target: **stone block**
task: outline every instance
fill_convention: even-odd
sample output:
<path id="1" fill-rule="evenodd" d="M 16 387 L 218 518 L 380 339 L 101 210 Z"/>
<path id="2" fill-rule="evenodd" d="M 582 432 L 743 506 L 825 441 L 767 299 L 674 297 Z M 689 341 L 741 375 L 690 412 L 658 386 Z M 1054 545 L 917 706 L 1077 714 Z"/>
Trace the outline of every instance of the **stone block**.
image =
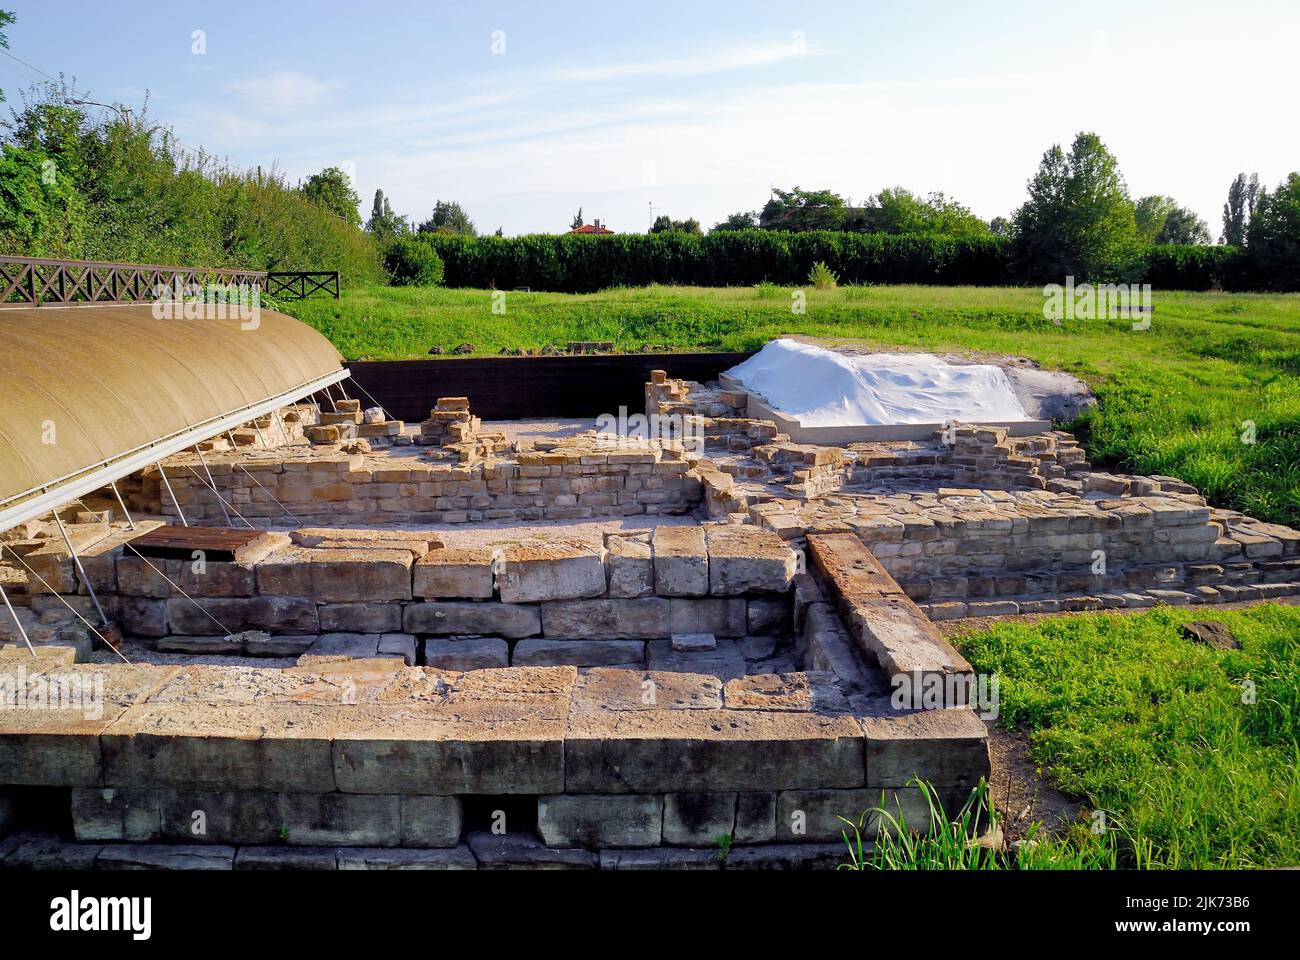
<path id="1" fill-rule="evenodd" d="M 751 525 L 726 524 L 706 527 L 709 561 L 709 592 L 715 596 L 736 596 L 751 593 L 783 593 L 789 590 L 797 570 L 797 556 L 776 533 Z"/>
<path id="2" fill-rule="evenodd" d="M 503 639 L 492 637 L 471 636 L 467 637 L 430 638 L 425 641 L 425 664 L 434 668 L 459 671 L 505 667 L 510 664 L 510 652 L 508 643 Z"/>
<path id="3" fill-rule="evenodd" d="M 562 794 L 538 797 L 538 832 L 544 844 L 554 847 L 581 847 L 596 849 L 603 846 L 618 847 L 642 847 L 659 845 L 662 835 L 663 797 L 656 795 L 587 795 Z"/>
<path id="4" fill-rule="evenodd" d="M 848 851 L 842 840 L 832 843 L 783 843 L 732 848 L 723 867 L 728 870 L 793 870 L 798 871 L 821 870 L 836 870 L 839 864 L 848 862 Z"/>
<path id="5" fill-rule="evenodd" d="M 556 640 L 533 638 L 519 641 L 515 646 L 511 662 L 517 666 L 545 666 L 568 665 L 583 667 L 599 667 L 636 664 L 643 665 L 645 658 L 645 642 L 638 640 Z"/>
<path id="6" fill-rule="evenodd" d="M 670 634 L 710 633 L 720 637 L 740 637 L 748 633 L 746 599 L 717 597 L 703 598 L 683 598 L 675 597 L 668 601 Z"/>
<path id="7" fill-rule="evenodd" d="M 440 602 L 412 603 L 406 606 L 403 618 L 404 632 L 425 635 L 467 635 L 476 634 L 495 635 L 512 639 L 537 635 L 543 632 L 539 607 L 509 603 L 444 601 Z"/>
<path id="8" fill-rule="evenodd" d="M 723 682 L 745 676 L 747 665 L 739 646 L 733 639 L 716 640 L 713 649 L 680 651 L 673 648 L 671 640 L 651 640 L 647 646 L 647 669 L 669 672 L 700 673 L 716 677 Z"/>
<path id="9" fill-rule="evenodd" d="M 705 596 L 709 591 L 709 564 L 703 528 L 695 526 L 665 526 L 656 527 L 652 536 L 655 592 L 658 596 L 679 597 Z"/>
<path id="10" fill-rule="evenodd" d="M 431 795 L 421 796 L 408 795 L 401 797 L 401 845 L 407 847 L 454 847 L 459 841 L 463 826 L 463 807 L 460 797 Z"/>
<path id="11" fill-rule="evenodd" d="M 416 662 L 418 641 L 414 635 L 403 633 L 383 633 L 379 639 L 377 653 L 379 657 L 400 657 L 409 666 L 414 666 Z"/>
<path id="12" fill-rule="evenodd" d="M 6 871 L 31 870 L 66 870 L 86 871 L 94 868 L 99 854 L 104 848 L 99 844 L 70 843 L 55 835 L 31 832 L 23 832 L 10 837 L 0 844 L 0 866 Z"/>
<path id="13" fill-rule="evenodd" d="M 571 638 L 578 639 L 637 639 L 669 637 L 669 601 L 663 598 L 648 597 L 637 599 L 604 599 L 553 601 L 541 604 L 542 633 L 549 639 Z"/>
<path id="14" fill-rule="evenodd" d="M 463 844 L 455 847 L 422 849 L 402 848 L 340 848 L 337 853 L 337 869 L 342 870 L 477 870 L 477 862 L 468 847 Z"/>
<path id="15" fill-rule="evenodd" d="M 690 634 L 673 634 L 671 638 L 671 648 L 675 651 L 681 653 L 697 653 L 715 650 L 717 646 L 717 639 L 712 633 L 692 633 Z"/>
<path id="16" fill-rule="evenodd" d="M 378 646 L 381 635 L 353 633 L 330 633 L 320 635 L 307 651 L 307 656 L 344 656 L 358 659 L 374 657 L 378 655 Z"/>
<path id="17" fill-rule="evenodd" d="M 508 546 L 502 556 L 498 583 L 502 601 L 506 603 L 526 603 L 602 596 L 606 590 L 605 571 L 600 549 L 583 543 L 558 541 L 554 543 Z"/>
<path id="18" fill-rule="evenodd" d="M 610 597 L 623 598 L 634 598 L 650 596 L 655 593 L 654 566 L 652 552 L 649 543 L 629 538 L 611 536 L 606 539 L 606 564 L 608 572 L 608 592 Z"/>
<path id="19" fill-rule="evenodd" d="M 777 793 L 776 839 L 786 843 L 820 842 L 842 840 L 845 831 L 852 840 L 855 832 L 844 820 L 860 826 L 864 839 L 872 839 L 881 831 L 896 832 L 897 826 L 902 825 L 909 831 L 927 831 L 930 827 L 929 805 L 919 787 L 837 790 L 790 790 Z M 888 817 L 881 817 L 882 808 Z"/>
<path id="20" fill-rule="evenodd" d="M 904 787 L 915 777 L 933 784 L 968 784 L 973 787 L 981 777 L 988 777 L 990 768 L 985 724 L 970 709 L 956 708 L 863 717 L 866 745 L 867 787 Z"/>
<path id="21" fill-rule="evenodd" d="M 665 796 L 663 806 L 663 843 L 680 846 L 707 846 L 715 844 L 720 836 L 732 836 L 735 826 L 737 794 L 733 793 L 674 793 Z"/>
<path id="22" fill-rule="evenodd" d="M 242 846 L 237 849 L 233 870 L 337 870 L 337 853 L 333 847 L 315 848 L 272 846 Z"/>
<path id="23" fill-rule="evenodd" d="M 760 843 L 769 843 L 775 839 L 776 794 L 772 792 L 747 792 L 737 794 L 736 818 L 733 838 L 735 844 Z"/>
<path id="24" fill-rule="evenodd" d="M 82 842 L 105 841 L 130 842 L 146 842 L 156 840 L 162 835 L 160 807 L 157 792 L 149 790 L 98 788 L 74 788 L 71 792 L 71 811 L 74 834 L 77 840 Z"/>
<path id="25" fill-rule="evenodd" d="M 402 842 L 404 825 L 400 805 L 403 798 L 391 795 L 328 793 L 322 794 L 289 793 L 279 796 L 280 816 L 286 842 L 293 845 L 310 846 L 334 845 L 356 847 L 395 846 Z"/>
<path id="26" fill-rule="evenodd" d="M 183 597 L 166 600 L 166 623 L 173 634 L 212 635 L 219 632 L 234 633 L 250 629 L 264 630 L 274 633 L 304 634 L 319 632 L 319 622 L 315 603 L 305 598 L 284 596 L 261 596 L 252 598 L 199 598 L 192 600 Z"/>
<path id="27" fill-rule="evenodd" d="M 717 848 L 692 849 L 659 847 L 660 848 L 602 849 L 599 853 L 600 870 L 651 870 L 655 871 L 674 870 L 720 870 L 724 866 L 721 851 Z"/>
<path id="28" fill-rule="evenodd" d="M 645 706 L 641 709 L 576 711 L 569 719 L 564 751 L 565 789 L 577 793 L 649 793 L 757 791 L 820 787 L 861 787 L 864 783 L 864 754 L 860 723 L 852 718 L 779 711 L 739 711 Z"/>
<path id="29" fill-rule="evenodd" d="M 747 634 L 752 635 L 785 635 L 791 632 L 792 624 L 792 605 L 790 599 L 773 597 L 752 597 L 747 602 Z"/>
<path id="30" fill-rule="evenodd" d="M 279 793 L 258 791 L 192 790 L 181 789 L 153 791 L 161 816 L 163 838 L 172 842 L 240 844 L 265 844 L 282 842 L 281 829 L 283 825 Z"/>
<path id="31" fill-rule="evenodd" d="M 235 847 L 171 844 L 124 844 L 104 846 L 95 861 L 96 869 L 141 871 L 148 870 L 233 870 Z"/>
<path id="32" fill-rule="evenodd" d="M 419 559 L 414 566 L 413 595 L 418 598 L 435 599 L 449 598 L 490 599 L 494 593 L 493 550 L 489 547 L 467 547 L 434 550 Z"/>
<path id="33" fill-rule="evenodd" d="M 469 835 L 467 841 L 478 862 L 479 869 L 490 870 L 519 869 L 552 870 L 595 869 L 597 857 L 592 852 L 579 848 L 555 848 L 547 846 L 534 837 L 519 833 L 497 835 L 486 832 L 477 832 Z"/>
<path id="34" fill-rule="evenodd" d="M 397 602 L 379 603 L 360 603 L 323 604 L 318 607 L 319 627 L 322 632 L 380 633 L 400 632 L 402 628 L 402 617 L 403 605 Z"/>

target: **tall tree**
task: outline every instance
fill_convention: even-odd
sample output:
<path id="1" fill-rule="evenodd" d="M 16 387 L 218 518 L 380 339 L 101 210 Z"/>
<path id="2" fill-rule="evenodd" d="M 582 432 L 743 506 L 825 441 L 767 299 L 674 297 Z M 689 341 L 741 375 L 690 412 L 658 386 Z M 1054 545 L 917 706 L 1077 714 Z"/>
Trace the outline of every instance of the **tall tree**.
<path id="1" fill-rule="evenodd" d="M 579 207 L 577 212 L 574 217 L 571 224 L 571 229 L 576 230 L 584 225 L 583 212 L 583 208 Z"/>
<path id="2" fill-rule="evenodd" d="M 1261 189 L 1255 199 L 1252 215 L 1246 235 L 1247 256 L 1257 284 L 1267 288 L 1290 291 L 1300 290 L 1300 173 L 1293 172 L 1274 190 Z"/>
<path id="3" fill-rule="evenodd" d="M 380 244 L 384 245 L 396 236 L 408 232 L 409 228 L 406 218 L 394 212 L 388 199 L 382 189 L 376 189 L 371 215 L 366 223 L 366 230 L 373 235 Z"/>
<path id="4" fill-rule="evenodd" d="M 886 188 L 870 198 L 860 212 L 854 211 L 851 226 L 866 232 L 938 234 L 948 236 L 988 236 L 990 226 L 961 204 L 949 199 L 941 192 L 933 192 L 923 198 L 902 187 Z"/>
<path id="5" fill-rule="evenodd" d="M 742 211 L 730 215 L 712 227 L 713 231 L 732 231 L 758 228 L 758 222 L 759 214 L 755 211 Z"/>
<path id="6" fill-rule="evenodd" d="M 327 167 L 319 173 L 312 175 L 302 187 L 303 194 L 314 203 L 333 213 L 352 226 L 360 226 L 359 198 L 353 189 L 348 175 L 338 167 Z"/>
<path id="7" fill-rule="evenodd" d="M 1257 173 L 1252 173 L 1248 179 L 1244 172 L 1238 174 L 1230 187 L 1227 201 L 1223 209 L 1223 230 L 1220 241 L 1229 245 L 1241 246 L 1247 243 L 1247 233 L 1255 208 L 1260 189 Z"/>
<path id="8" fill-rule="evenodd" d="M 700 223 L 697 219 L 691 218 L 684 220 L 674 220 L 665 214 L 656 218 L 649 231 L 651 234 L 667 232 L 681 232 L 698 234 L 702 232 Z"/>
<path id="9" fill-rule="evenodd" d="M 1029 200 L 1017 210 L 1014 219 L 1014 256 L 1020 274 L 1030 282 L 1058 281 L 1068 276 L 1092 282 L 1134 280 L 1141 268 L 1141 246 L 1137 235 L 1133 204 L 1119 171 L 1118 162 L 1095 133 L 1078 133 L 1068 154 L 1055 144 L 1043 155 L 1038 171 L 1028 184 Z"/>
<path id="10" fill-rule="evenodd" d="M 438 200 L 429 219 L 420 224 L 417 230 L 421 233 L 432 233 L 476 236 L 477 232 L 475 226 L 458 202 Z"/>
<path id="11" fill-rule="evenodd" d="M 1135 220 L 1139 239 L 1146 244 L 1208 244 L 1210 240 L 1209 229 L 1203 220 L 1190 209 L 1178 205 L 1173 198 L 1161 195 L 1151 195 L 1140 198 L 1135 205 Z"/>
<path id="12" fill-rule="evenodd" d="M 764 206 L 759 217 L 759 227 L 786 231 L 837 230 L 844 226 L 848 214 L 843 197 L 829 190 L 806 191 L 797 186 L 789 191 L 774 188 L 774 195 Z"/>
<path id="13" fill-rule="evenodd" d="M 0 28 L 4 27 L 15 22 L 17 17 L 10 11 L 0 10 Z M 2 29 L 0 30 L 0 48 L 9 49 L 9 43 L 7 38 Z M 0 102 L 3 102 L 5 98 L 2 89 L 0 89 Z"/>

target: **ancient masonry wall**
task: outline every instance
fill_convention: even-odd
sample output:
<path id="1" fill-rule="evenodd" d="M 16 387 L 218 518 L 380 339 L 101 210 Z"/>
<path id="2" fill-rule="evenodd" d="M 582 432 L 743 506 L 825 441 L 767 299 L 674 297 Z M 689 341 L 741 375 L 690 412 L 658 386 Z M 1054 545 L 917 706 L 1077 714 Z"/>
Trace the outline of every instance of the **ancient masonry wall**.
<path id="1" fill-rule="evenodd" d="M 234 510 L 254 524 L 309 522 L 334 525 L 452 523 L 498 520 L 533 521 L 691 512 L 703 497 L 700 480 L 678 445 L 654 443 L 641 448 L 618 447 L 587 437 L 545 443 L 508 455 L 470 458 L 469 462 L 424 459 L 414 453 L 345 452 L 337 445 L 296 448 L 246 456 L 217 454 L 206 457 L 217 489 Z M 206 524 L 225 524 L 225 515 L 215 493 L 207 486 L 205 468 L 194 456 L 182 455 L 166 460 L 162 466 L 188 521 Z M 154 468 L 143 475 L 149 511 L 176 518 L 177 511 Z"/>
<path id="2" fill-rule="evenodd" d="M 559 538 L 540 545 L 459 546 L 432 534 L 323 528 L 266 535 L 236 562 L 146 559 L 127 553 L 119 540 L 82 557 L 86 572 L 101 601 L 127 634 L 156 639 L 164 652 L 285 657 L 304 655 L 390 656 L 449 669 L 560 664 L 649 666 L 664 669 L 696 668 L 731 678 L 762 667 L 792 630 L 791 591 L 798 556 L 779 537 L 750 525 L 667 525 L 651 531 L 608 533 L 602 546 Z M 71 558 L 51 553 L 38 567 L 60 596 L 36 589 L 21 613 L 36 639 L 90 646 L 90 632 L 69 621 L 68 603 L 94 616 Z M 45 620 L 61 625 L 46 638 L 39 629 Z M 10 625 L 0 639 L 18 640 Z M 697 637 L 693 643 L 674 642 L 673 637 Z"/>
<path id="3" fill-rule="evenodd" d="M 963 798 L 988 770 L 985 726 L 970 710 L 895 711 L 884 698 L 851 687 L 830 671 L 720 679 L 699 674 L 562 667 L 520 667 L 464 673 L 409 666 L 393 659 L 317 663 L 281 670 L 196 666 L 111 665 L 96 668 L 104 685 L 104 710 L 95 718 L 70 710 L 4 711 L 0 725 L 0 814 L 38 800 L 47 808 L 63 794 L 76 833 L 73 841 L 23 831 L 0 841 L 0 868 L 65 867 L 111 869 L 465 869 L 510 867 L 755 869 L 832 866 L 846 859 L 840 816 L 862 823 L 866 843 L 889 824 L 868 811 L 880 804 L 915 829 L 929 825 L 928 805 L 910 779 L 922 775 L 949 804 Z M 51 687 L 76 680 L 86 667 L 46 655 L 38 666 L 22 663 Z M 16 652 L 0 650 L 0 670 L 14 666 Z M 809 604 L 805 621 L 812 626 L 825 602 Z M 818 654 L 843 664 L 844 650 Z M 830 648 L 844 639 L 822 629 Z"/>
<path id="4" fill-rule="evenodd" d="M 1300 532 L 1235 512 L 1211 508 L 1193 487 L 1174 478 L 1120 475 L 1092 469 L 1074 437 L 1062 430 L 1018 439 L 999 428 L 952 424 L 928 442 L 852 443 L 843 448 L 793 444 L 769 422 L 741 419 L 742 395 L 667 378 L 646 385 L 647 410 L 695 417 L 706 438 L 706 457 L 696 462 L 710 516 L 756 523 L 800 547 L 812 533 L 853 532 L 933 619 L 1245 600 L 1300 594 Z"/>

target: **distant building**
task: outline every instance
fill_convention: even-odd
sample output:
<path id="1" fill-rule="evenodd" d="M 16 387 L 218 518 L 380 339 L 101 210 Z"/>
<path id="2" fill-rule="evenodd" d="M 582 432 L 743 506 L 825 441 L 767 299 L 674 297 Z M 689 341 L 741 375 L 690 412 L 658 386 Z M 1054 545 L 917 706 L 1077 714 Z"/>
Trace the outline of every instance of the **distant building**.
<path id="1" fill-rule="evenodd" d="M 584 224 L 569 231 L 572 234 L 597 235 L 610 235 L 615 232 L 607 228 L 601 221 L 597 219 L 591 224 Z"/>

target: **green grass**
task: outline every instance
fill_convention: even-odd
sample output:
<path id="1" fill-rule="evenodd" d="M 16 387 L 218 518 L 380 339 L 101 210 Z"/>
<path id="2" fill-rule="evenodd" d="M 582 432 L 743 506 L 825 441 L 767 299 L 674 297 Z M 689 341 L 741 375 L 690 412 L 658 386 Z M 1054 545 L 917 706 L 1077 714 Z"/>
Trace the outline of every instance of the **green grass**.
<path id="1" fill-rule="evenodd" d="M 1094 615 L 1053 619 L 1032 625 L 1005 624 L 957 641 L 976 669 L 999 675 L 1001 723 L 1027 733 L 1033 756 L 1060 789 L 1103 811 L 1118 843 L 1120 866 L 1142 865 L 1160 868 L 1233 868 L 1300 865 L 1300 608 L 1264 605 L 1241 611 L 1215 611 L 1213 617 L 1226 623 L 1243 645 L 1240 651 L 1217 651 L 1181 637 L 1180 624 L 1197 618 L 1197 612 L 1162 607 L 1141 615 Z M 1242 696 L 1253 683 L 1253 699 Z"/>
<path id="2" fill-rule="evenodd" d="M 1127 321 L 1067 321 L 1058 326 L 1042 316 L 1043 297 L 1037 289 L 903 286 L 858 286 L 827 290 L 806 289 L 807 313 L 793 316 L 789 289 L 763 283 L 755 287 L 715 289 L 654 286 L 581 295 L 507 292 L 505 314 L 493 314 L 491 291 L 369 287 L 346 290 L 342 301 L 316 299 L 288 305 L 289 310 L 327 335 L 350 360 L 424 357 L 432 345 L 448 349 L 467 341 L 483 356 L 508 348 L 564 347 L 570 340 L 613 341 L 620 350 L 639 350 L 648 344 L 728 350 L 753 349 L 775 336 L 792 333 L 935 350 L 961 349 L 1022 355 L 1086 379 L 1100 398 L 1100 410 L 1075 426 L 1097 465 L 1141 473 L 1172 475 L 1198 486 L 1214 504 L 1239 509 L 1261 518 L 1300 526 L 1300 295 L 1155 292 L 1155 316 L 1149 331 L 1133 331 Z M 1247 420 L 1255 423 L 1255 444 L 1241 441 Z"/>

